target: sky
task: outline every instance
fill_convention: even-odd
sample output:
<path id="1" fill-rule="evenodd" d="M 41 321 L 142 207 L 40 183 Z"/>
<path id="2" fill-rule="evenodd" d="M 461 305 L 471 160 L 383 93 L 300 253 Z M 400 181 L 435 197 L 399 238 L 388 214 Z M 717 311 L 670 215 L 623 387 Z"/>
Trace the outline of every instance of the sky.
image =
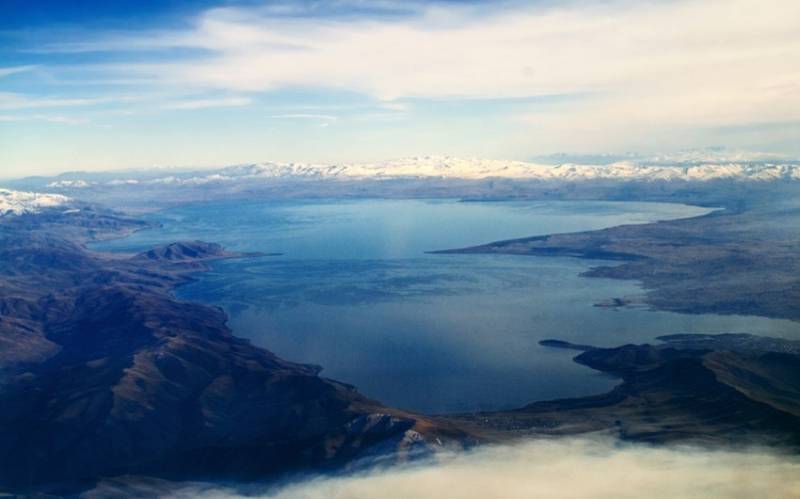
<path id="1" fill-rule="evenodd" d="M 364 161 L 429 154 L 519 159 L 560 152 L 577 154 L 676 151 L 715 146 L 800 156 L 800 3 L 795 0 L 494 0 L 335 0 L 329 1 L 233 0 L 0 0 L 0 177 L 151 166 L 208 166 L 267 161 L 319 162 Z"/>

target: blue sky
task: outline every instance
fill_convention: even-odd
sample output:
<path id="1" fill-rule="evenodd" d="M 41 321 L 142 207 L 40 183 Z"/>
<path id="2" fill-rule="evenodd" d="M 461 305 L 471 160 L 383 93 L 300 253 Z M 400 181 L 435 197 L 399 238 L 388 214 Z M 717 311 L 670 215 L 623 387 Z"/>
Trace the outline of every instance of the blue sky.
<path id="1" fill-rule="evenodd" d="M 161 166 L 205 166 L 270 160 L 314 162 L 379 160 L 392 157 L 431 154 L 523 159 L 555 152 L 661 152 L 716 146 L 800 155 L 800 6 L 793 0 L 625 0 L 552 2 L 410 1 L 380 0 L 296 1 L 0 0 L 0 176 L 52 173 L 66 170 Z"/>

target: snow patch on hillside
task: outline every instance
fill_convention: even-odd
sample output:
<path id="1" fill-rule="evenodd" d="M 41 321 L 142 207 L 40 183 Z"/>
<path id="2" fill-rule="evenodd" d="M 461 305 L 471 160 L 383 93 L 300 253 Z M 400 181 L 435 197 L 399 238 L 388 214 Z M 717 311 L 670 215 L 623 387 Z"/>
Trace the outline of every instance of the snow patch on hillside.
<path id="1" fill-rule="evenodd" d="M 72 200 L 64 195 L 17 191 L 0 188 L 0 217 L 8 215 L 18 215 L 26 213 L 35 213 L 44 209 L 53 208 L 65 205 Z"/>

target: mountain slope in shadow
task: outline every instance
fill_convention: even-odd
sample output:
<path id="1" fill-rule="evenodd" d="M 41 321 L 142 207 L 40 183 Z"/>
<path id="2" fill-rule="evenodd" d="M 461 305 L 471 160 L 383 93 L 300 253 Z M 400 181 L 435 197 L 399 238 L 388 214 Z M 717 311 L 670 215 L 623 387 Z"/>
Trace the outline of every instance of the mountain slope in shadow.
<path id="1" fill-rule="evenodd" d="M 67 218 L 50 214 L 17 217 L 0 225 L 0 375 L 0 485 L 16 491 L 34 490 L 48 484 L 60 484 L 54 490 L 69 490 L 89 485 L 99 478 L 130 473 L 179 479 L 205 477 L 262 478 L 300 467 L 331 467 L 352 461 L 379 448 L 398 456 L 430 452 L 430 446 L 420 432 L 435 436 L 440 442 L 463 437 L 457 430 L 438 429 L 423 418 L 389 409 L 360 395 L 354 387 L 319 377 L 320 367 L 289 362 L 230 334 L 224 313 L 217 308 L 177 301 L 169 291 L 215 258 L 240 257 L 216 245 L 199 242 L 182 242 L 134 255 L 105 255 L 88 252 L 81 244 L 93 237 L 123 234 L 142 227 L 141 223 L 116 214 L 86 209 Z"/>

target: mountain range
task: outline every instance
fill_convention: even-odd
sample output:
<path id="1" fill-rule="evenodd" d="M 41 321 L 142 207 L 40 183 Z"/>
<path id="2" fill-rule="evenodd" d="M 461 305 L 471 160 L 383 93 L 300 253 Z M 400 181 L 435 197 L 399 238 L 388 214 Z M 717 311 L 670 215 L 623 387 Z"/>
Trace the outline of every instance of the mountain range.
<path id="1" fill-rule="evenodd" d="M 264 181 L 274 179 L 325 179 L 358 180 L 403 179 L 438 179 L 475 180 L 492 178 L 575 182 L 595 180 L 636 181 L 658 180 L 673 181 L 705 181 L 725 179 L 753 181 L 800 180 L 800 163 L 775 159 L 722 158 L 730 161 L 712 161 L 682 160 L 678 162 L 669 162 L 661 158 L 657 161 L 624 160 L 606 164 L 584 164 L 568 163 L 550 164 L 519 161 L 437 156 L 424 156 L 369 163 L 337 163 L 329 164 L 277 163 L 269 162 L 232 166 L 208 170 L 180 171 L 162 171 L 160 175 L 148 170 L 146 175 L 135 172 L 110 178 L 95 179 L 90 175 L 78 173 L 65 174 L 51 180 L 45 186 L 51 189 L 77 190 L 100 186 L 112 187 L 127 186 L 167 186 L 172 185 L 195 186 Z"/>

